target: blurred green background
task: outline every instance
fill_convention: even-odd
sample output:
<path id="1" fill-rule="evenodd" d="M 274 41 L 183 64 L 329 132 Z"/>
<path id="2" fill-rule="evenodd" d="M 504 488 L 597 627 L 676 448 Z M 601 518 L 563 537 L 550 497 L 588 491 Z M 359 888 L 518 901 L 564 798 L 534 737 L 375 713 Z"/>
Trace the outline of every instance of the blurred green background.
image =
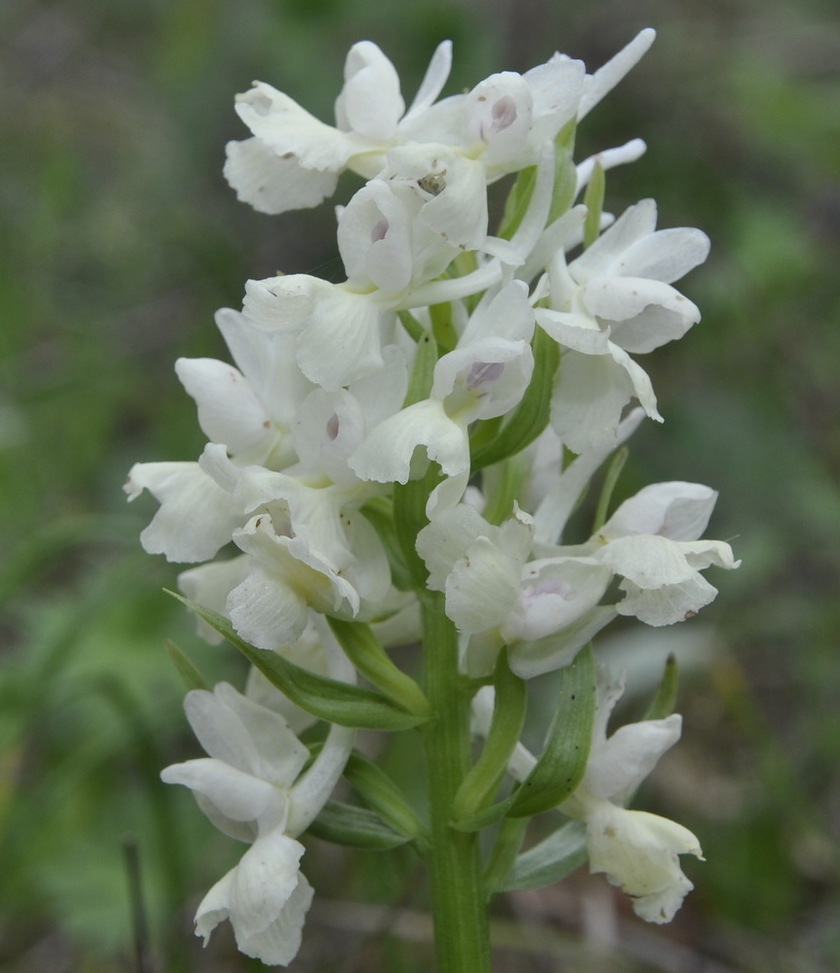
<path id="1" fill-rule="evenodd" d="M 686 731 L 646 794 L 646 804 L 695 829 L 709 861 L 685 865 L 697 888 L 671 927 L 652 929 L 607 906 L 607 884 L 577 875 L 571 884 L 498 903 L 499 971 L 827 971 L 839 968 L 840 633 L 840 286 L 840 17 L 831 0 L 643 0 L 637 2 L 299 0 L 6 0 L 0 8 L 0 595 L 0 970 L 111 971 L 142 969 L 134 954 L 126 847 L 137 849 L 153 962 L 147 971 L 249 970 L 221 928 L 206 952 L 192 936 L 190 919 L 199 898 L 242 851 L 212 830 L 184 791 L 159 784 L 160 767 L 199 754 L 180 711 L 182 688 L 162 645 L 168 636 L 186 647 L 214 677 L 241 680 L 242 667 L 229 653 L 197 643 L 190 620 L 160 589 L 173 583 L 177 569 L 143 553 L 136 538 L 155 507 L 148 497 L 127 508 L 120 485 L 133 461 L 196 458 L 204 440 L 171 365 L 178 355 L 226 357 L 211 318 L 217 306 L 240 306 L 244 281 L 280 270 L 338 277 L 331 208 L 269 218 L 238 204 L 221 176 L 224 142 L 246 135 L 231 102 L 254 79 L 269 81 L 329 121 L 347 47 L 357 39 L 372 38 L 394 60 L 410 98 L 437 41 L 450 36 L 456 48 L 451 93 L 501 69 L 526 70 L 560 49 L 596 68 L 645 25 L 660 31 L 652 52 L 582 126 L 580 155 L 642 136 L 649 154 L 607 177 L 608 207 L 615 212 L 647 195 L 658 198 L 661 226 L 700 225 L 713 239 L 712 258 L 681 286 L 703 309 L 704 320 L 685 340 L 654 355 L 649 365 L 666 422 L 637 434 L 624 489 L 663 479 L 699 480 L 722 491 L 709 536 L 730 539 L 744 566 L 734 574 L 712 576 L 722 595 L 700 618 L 665 635 L 634 634 L 657 652 L 698 644 L 704 663 L 688 668 L 680 700 Z M 306 867 L 320 894 L 295 971 L 428 970 L 431 956 L 412 860 L 353 856 L 312 841 Z M 397 896 L 401 910 L 383 915 L 353 908 Z"/>

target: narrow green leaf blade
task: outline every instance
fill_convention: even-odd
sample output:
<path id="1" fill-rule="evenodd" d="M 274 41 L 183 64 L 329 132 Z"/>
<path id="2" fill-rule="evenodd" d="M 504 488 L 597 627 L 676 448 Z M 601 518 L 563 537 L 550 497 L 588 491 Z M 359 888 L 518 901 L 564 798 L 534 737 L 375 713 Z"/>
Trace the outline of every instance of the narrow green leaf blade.
<path id="1" fill-rule="evenodd" d="M 174 592 L 169 592 L 218 632 L 238 650 L 293 702 L 317 718 L 348 727 L 388 730 L 403 730 L 419 725 L 425 718 L 408 713 L 378 693 L 367 689 L 321 676 L 293 664 L 277 653 L 255 648 L 239 637 L 226 618 L 193 602 Z"/>
<path id="2" fill-rule="evenodd" d="M 200 689 L 208 691 L 211 687 L 197 666 L 175 642 L 168 639 L 165 642 L 167 652 L 175 667 L 178 671 L 188 690 Z"/>
<path id="3" fill-rule="evenodd" d="M 554 374 L 559 364 L 560 356 L 559 345 L 539 326 L 535 331 L 532 343 L 535 364 L 531 381 L 522 399 L 496 437 L 484 446 L 474 450 L 471 460 L 473 472 L 503 460 L 523 450 L 541 434 L 549 423 Z"/>
<path id="4" fill-rule="evenodd" d="M 560 689 L 556 715 L 543 752 L 533 770 L 513 796 L 513 802 L 509 814 L 514 817 L 535 815 L 556 807 L 572 794 L 584 776 L 590 747 L 595 710 L 595 697 L 596 681 L 594 654 L 590 645 L 580 651 L 572 664 L 561 670 Z"/>
<path id="5" fill-rule="evenodd" d="M 412 839 L 425 838 L 425 828 L 416 814 L 392 779 L 379 767 L 357 751 L 353 751 L 345 767 L 344 776 L 353 789 L 371 809 L 378 813 L 385 823 L 396 832 Z"/>
<path id="6" fill-rule="evenodd" d="M 673 713 L 675 709 L 678 690 L 679 677 L 677 661 L 674 655 L 670 653 L 666 661 L 661 682 L 653 699 L 644 716 L 644 720 L 653 720 L 664 719 Z"/>
<path id="7" fill-rule="evenodd" d="M 429 716 L 429 703 L 419 685 L 409 676 L 396 666 L 381 645 L 370 627 L 364 623 L 328 618 L 330 627 L 348 657 L 358 670 L 392 702 L 400 709 L 424 718 Z"/>
<path id="8" fill-rule="evenodd" d="M 307 832 L 322 840 L 337 844 L 369 850 L 389 850 L 407 843 L 412 839 L 398 833 L 385 824 L 378 815 L 371 811 L 341 802 L 330 800 L 323 808 L 315 820 L 309 825 Z"/>
<path id="9" fill-rule="evenodd" d="M 588 859 L 585 836 L 585 827 L 581 822 L 572 821 L 565 824 L 545 839 L 517 857 L 510 873 L 502 884 L 499 891 L 518 891 L 544 887 L 557 882 L 576 869 Z"/>

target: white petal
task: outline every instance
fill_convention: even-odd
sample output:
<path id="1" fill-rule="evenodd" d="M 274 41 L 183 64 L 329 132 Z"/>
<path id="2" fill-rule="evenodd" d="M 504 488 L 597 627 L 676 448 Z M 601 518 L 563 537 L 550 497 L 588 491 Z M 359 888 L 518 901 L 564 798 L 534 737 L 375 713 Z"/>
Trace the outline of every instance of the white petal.
<path id="1" fill-rule="evenodd" d="M 561 631 L 537 640 L 517 642 L 510 647 L 510 666 L 512 671 L 521 678 L 528 679 L 549 672 L 553 672 L 572 663 L 580 649 L 617 616 L 614 606 L 597 606 Z"/>
<path id="2" fill-rule="evenodd" d="M 583 355 L 569 350 L 563 354 L 556 378 L 551 407 L 551 425 L 558 436 L 573 452 L 580 453 L 617 443 L 619 423 L 625 406 L 633 396 L 635 389 L 626 368 L 617 365 L 610 355 Z"/>
<path id="3" fill-rule="evenodd" d="M 243 516 L 233 497 L 217 485 L 196 463 L 188 462 L 136 463 L 130 471 L 124 488 L 131 501 L 146 488 L 162 505 L 140 536 L 142 545 L 148 553 L 164 554 L 169 561 L 185 563 L 209 560 L 231 539 L 231 534 L 242 522 Z"/>
<path id="4" fill-rule="evenodd" d="M 658 588 L 668 585 L 679 584 L 688 580 L 696 573 L 688 563 L 679 543 L 663 537 L 654 535 L 629 535 L 614 539 L 596 552 L 595 557 L 615 572 L 643 588 Z"/>
<path id="5" fill-rule="evenodd" d="M 502 630 L 506 641 L 531 641 L 553 634 L 571 625 L 597 605 L 612 576 L 609 569 L 589 558 L 550 558 L 528 563 L 522 571 L 521 590 L 515 608 Z"/>
<path id="6" fill-rule="evenodd" d="M 169 766 L 161 772 L 161 779 L 166 783 L 181 784 L 205 796 L 220 813 L 226 817 L 239 822 L 254 821 L 262 815 L 278 793 L 270 784 L 215 759 L 203 758 Z"/>
<path id="7" fill-rule="evenodd" d="M 576 281 L 583 283 L 596 276 L 621 275 L 621 261 L 625 253 L 632 245 L 654 233 L 657 216 L 656 202 L 652 199 L 643 199 L 638 203 L 627 208 L 624 213 L 579 256 L 570 265 L 570 271 Z"/>
<path id="8" fill-rule="evenodd" d="M 240 141 L 229 141 L 226 146 L 226 160 L 223 170 L 224 177 L 236 193 L 238 200 L 250 205 L 259 212 L 274 215 L 291 210 L 315 207 L 334 193 L 337 182 L 337 171 L 304 168 L 294 154 L 280 154 L 257 137 Z"/>
<path id="9" fill-rule="evenodd" d="M 356 735 L 355 729 L 333 724 L 321 749 L 312 765 L 295 784 L 291 796 L 291 805 L 287 831 L 294 836 L 304 831 L 320 812 L 341 777 L 353 747 Z"/>
<path id="10" fill-rule="evenodd" d="M 699 574 L 694 574 L 683 582 L 676 584 L 663 585 L 655 588 L 642 588 L 627 580 L 621 582 L 620 589 L 626 592 L 626 597 L 616 605 L 619 615 L 632 616 L 649 625 L 658 627 L 673 624 L 688 619 L 714 600 L 718 590 Z"/>
<path id="11" fill-rule="evenodd" d="M 601 800 L 587 817 L 587 839 L 591 872 L 605 872 L 610 880 L 634 899 L 634 910 L 646 920 L 660 923 L 670 921 L 680 906 L 685 895 L 693 887 L 681 871 L 678 856 L 683 853 L 703 857 L 697 838 L 687 829 L 669 820 L 646 812 L 625 810 Z"/>
<path id="12" fill-rule="evenodd" d="M 373 141 L 384 141 L 392 138 L 405 107 L 400 91 L 399 77 L 393 65 L 377 45 L 369 41 L 361 41 L 352 46 L 345 60 L 345 84 L 335 103 L 335 115 L 339 128 L 357 133 Z"/>
<path id="13" fill-rule="evenodd" d="M 673 714 L 662 720 L 648 720 L 622 726 L 602 744 L 594 740 L 585 779 L 585 787 L 598 797 L 612 799 L 617 803 L 622 803 L 641 783 L 651 772 L 662 755 L 680 739 L 682 720 L 678 714 Z"/>
<path id="14" fill-rule="evenodd" d="M 297 358 L 301 370 L 315 384 L 332 391 L 365 377 L 382 367 L 384 361 L 382 352 L 383 332 L 388 314 L 369 295 L 353 293 L 339 286 L 322 282 L 313 293 L 314 301 L 305 329 L 299 334 Z"/>
<path id="15" fill-rule="evenodd" d="M 352 197 L 339 216 L 337 236 L 339 250 L 350 282 L 361 288 L 372 285 L 387 293 L 394 294 L 403 291 L 411 281 L 414 268 L 414 255 L 412 251 L 411 215 L 390 184 L 381 178 L 369 182 Z"/>
<path id="16" fill-rule="evenodd" d="M 520 564 L 503 554 L 491 540 L 485 537 L 478 537 L 469 547 L 464 557 L 456 562 L 446 582 L 446 613 L 454 622 L 459 631 L 471 634 L 501 625 L 512 610 L 520 593 Z"/>
<path id="17" fill-rule="evenodd" d="M 304 326 L 312 312 L 313 298 L 312 292 L 325 282 L 305 275 L 291 275 L 269 278 L 262 280 L 250 280 L 246 282 L 243 310 L 248 323 L 269 332 L 296 333 Z M 241 365 L 244 371 L 251 373 L 245 366 Z"/>
<path id="18" fill-rule="evenodd" d="M 700 537 L 707 525 L 718 496 L 717 492 L 704 485 L 679 481 L 648 485 L 620 505 L 599 533 L 606 539 L 628 534 L 655 534 L 678 541 L 692 541 Z"/>
<path id="19" fill-rule="evenodd" d="M 583 91 L 577 118 L 581 119 L 611 91 L 635 65 L 647 51 L 653 42 L 656 32 L 651 28 L 645 28 L 636 37 L 610 60 L 592 75 L 585 78 Z"/>
<path id="20" fill-rule="evenodd" d="M 540 130 L 540 138 L 553 138 L 566 123 L 576 115 L 584 85 L 585 67 L 583 62 L 556 52 L 546 63 L 529 70 L 523 76 L 532 93 L 534 104 L 534 115 Z M 538 120 L 542 118 L 550 119 L 550 127 L 544 130 Z"/>
<path id="21" fill-rule="evenodd" d="M 257 839 L 238 865 L 211 889 L 200 904 L 196 916 L 196 931 L 206 942 L 216 925 L 225 919 L 230 919 L 239 949 L 245 954 L 273 965 L 287 965 L 295 956 L 299 948 L 304 917 L 313 897 L 311 887 L 299 871 L 299 861 L 305 849 L 298 842 L 275 830 Z"/>
<path id="22" fill-rule="evenodd" d="M 671 284 L 707 259 L 710 248 L 709 237 L 699 229 L 682 227 L 657 231 L 641 239 L 626 250 L 621 259 L 620 268 L 623 276 L 648 278 Z"/>
<path id="23" fill-rule="evenodd" d="M 533 96 L 530 88 L 522 76 L 513 72 L 500 72 L 489 77 L 473 88 L 464 103 L 465 120 L 464 127 L 464 139 L 467 145 L 482 143 L 486 146 L 485 155 L 488 165 L 504 164 L 521 158 L 532 126 Z"/>
<path id="24" fill-rule="evenodd" d="M 261 929 L 253 931 L 243 929 L 238 936 L 237 943 L 240 951 L 269 965 L 288 965 L 296 956 L 300 946 L 305 918 L 313 897 L 313 890 L 305 876 L 300 872 L 295 888 L 285 903 L 283 908 L 271 924 Z"/>
<path id="25" fill-rule="evenodd" d="M 438 513 L 417 535 L 416 548 L 429 572 L 428 586 L 433 590 L 443 591 L 448 577 L 456 561 L 463 557 L 469 546 L 476 538 L 493 534 L 498 530 L 491 525 L 472 507 L 465 503 Z"/>
<path id="26" fill-rule="evenodd" d="M 618 345 L 628 351 L 636 353 L 647 353 L 668 342 L 682 337 L 692 325 L 700 321 L 700 312 L 694 304 L 669 285 L 658 281 L 626 277 L 600 277 L 591 279 L 582 289 L 581 299 L 588 312 L 598 318 L 615 323 L 611 330 L 611 339 Z"/>
<path id="27" fill-rule="evenodd" d="M 238 634 L 247 641 L 259 648 L 273 650 L 280 645 L 295 641 L 303 632 L 307 619 L 307 606 L 305 600 L 287 584 L 255 567 L 242 583 L 230 593 L 227 603 L 227 613 Z"/>
<path id="28" fill-rule="evenodd" d="M 211 441 L 224 444 L 234 453 L 242 452 L 265 438 L 268 419 L 265 409 L 257 399 L 249 383 L 237 369 L 223 362 L 211 359 L 189 359 L 181 358 L 176 361 L 175 369 L 186 390 L 196 401 L 200 426 Z"/>
<path id="29" fill-rule="evenodd" d="M 440 401 L 431 399 L 416 403 L 402 410 L 376 427 L 349 459 L 349 464 L 361 479 L 385 483 L 393 482 L 406 483 L 410 477 L 412 457 L 417 446 L 426 446 L 429 458 L 440 464 L 444 474 L 451 476 L 469 469 L 469 444 L 466 430 L 447 416 Z"/>
<path id="30" fill-rule="evenodd" d="M 214 692 L 221 702 L 238 717 L 253 742 L 255 758 L 247 769 L 253 774 L 280 788 L 288 787 L 297 777 L 309 758 L 308 749 L 299 741 L 283 716 L 245 696 L 224 681 L 216 686 Z"/>
<path id="31" fill-rule="evenodd" d="M 243 555 L 226 561 L 208 563 L 178 574 L 178 586 L 188 599 L 217 613 L 224 614 L 226 600 L 231 590 L 242 581 L 247 571 L 247 558 Z M 219 644 L 222 640 L 222 636 L 196 615 L 197 632 L 203 639 L 211 644 Z"/>
<path id="32" fill-rule="evenodd" d="M 256 82 L 249 91 L 236 96 L 235 110 L 253 134 L 280 156 L 291 153 L 303 168 L 333 172 L 340 172 L 349 158 L 365 144 L 347 134 L 321 122 L 286 95 L 264 82 Z"/>
<path id="33" fill-rule="evenodd" d="M 403 118 L 403 122 L 407 121 L 424 112 L 433 104 L 443 88 L 449 75 L 452 58 L 452 42 L 446 39 L 438 45 L 433 54 L 424 77 L 412 103 Z"/>

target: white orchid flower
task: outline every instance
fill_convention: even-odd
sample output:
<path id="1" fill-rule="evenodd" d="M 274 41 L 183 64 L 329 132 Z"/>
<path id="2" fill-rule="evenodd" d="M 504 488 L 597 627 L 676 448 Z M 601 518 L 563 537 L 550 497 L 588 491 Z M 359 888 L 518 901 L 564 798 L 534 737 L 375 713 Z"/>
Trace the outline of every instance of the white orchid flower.
<path id="1" fill-rule="evenodd" d="M 243 696 L 224 682 L 212 692 L 197 690 L 188 693 L 184 704 L 189 722 L 208 756 L 167 767 L 161 774 L 163 781 L 190 787 L 203 813 L 226 835 L 252 844 L 239 863 L 213 886 L 201 902 L 196 913 L 196 932 L 206 943 L 215 927 L 226 919 L 231 921 L 239 950 L 270 965 L 287 965 L 298 952 L 305 915 L 312 898 L 312 889 L 298 867 L 305 848 L 295 838 L 317 815 L 341 774 L 352 745 L 353 731 L 333 726 L 319 756 L 306 774 L 300 775 L 310 755 L 281 715 Z"/>
<path id="2" fill-rule="evenodd" d="M 473 421 L 503 415 L 517 403 L 527 387 L 533 368 L 533 355 L 529 344 L 533 329 L 533 315 L 525 285 L 519 281 L 512 281 L 498 292 L 485 298 L 473 314 L 455 349 L 440 358 L 435 366 L 432 389 L 429 398 L 413 404 L 375 426 L 349 459 L 349 464 L 361 479 L 385 483 L 406 483 L 411 475 L 412 458 L 418 445 L 425 447 L 429 459 L 437 462 L 448 479 L 433 492 L 426 511 L 431 512 L 443 499 L 449 506 L 457 502 L 466 487 L 470 464 L 468 428 Z"/>
<path id="3" fill-rule="evenodd" d="M 703 859 L 699 841 L 688 829 L 666 818 L 646 812 L 626 809 L 623 805 L 653 769 L 663 753 L 677 742 L 681 733 L 681 718 L 677 713 L 661 720 L 648 720 L 622 726 L 608 738 L 607 726 L 612 710 L 623 691 L 623 680 L 613 681 L 605 668 L 599 665 L 595 716 L 586 773 L 573 795 L 558 807 L 562 813 L 585 822 L 590 871 L 603 874 L 632 898 L 635 913 L 647 921 L 657 923 L 670 922 L 692 885 L 680 868 L 679 855 L 690 854 Z M 493 687 L 483 687 L 473 702 L 473 723 L 476 733 L 487 736 L 495 703 Z M 536 758 L 521 744 L 517 744 L 508 765 L 514 779 L 524 781 L 536 765 Z"/>
<path id="4" fill-rule="evenodd" d="M 721 541 L 698 539 L 705 529 L 717 498 L 717 492 L 706 486 L 676 481 L 647 486 L 621 505 L 592 541 L 596 546 L 593 556 L 623 578 L 620 587 L 626 597 L 615 606 L 619 614 L 632 615 L 652 626 L 669 625 L 689 617 L 714 600 L 717 591 L 699 572 L 712 565 L 728 569 L 736 569 L 741 563 L 734 558 L 730 545 Z"/>
<path id="5" fill-rule="evenodd" d="M 411 108 L 406 113 L 398 76 L 393 64 L 372 41 L 361 41 L 349 50 L 345 64 L 345 84 L 335 103 L 336 128 L 319 121 L 289 97 L 266 83 L 256 82 L 251 90 L 236 97 L 236 111 L 254 135 L 250 140 L 228 143 L 224 174 L 239 198 L 265 213 L 280 213 L 290 209 L 316 205 L 333 192 L 340 172 L 348 168 L 369 179 L 381 169 L 386 151 L 401 140 L 401 131 L 415 125 L 436 99 L 448 77 L 451 60 L 451 42 L 445 41 L 437 47 Z"/>
<path id="6" fill-rule="evenodd" d="M 682 336 L 700 317 L 698 308 L 670 285 L 707 258 L 709 247 L 707 235 L 691 227 L 656 231 L 656 206 L 654 200 L 645 200 L 631 207 L 586 250 L 567 266 L 562 249 L 557 251 L 549 269 L 551 307 L 536 310 L 538 324 L 564 348 L 552 403 L 552 424 L 558 436 L 574 451 L 580 452 L 614 436 L 625 405 L 635 396 L 650 417 L 662 420 L 656 408 L 656 398 L 647 374 L 631 357 L 631 353 L 645 353 Z"/>
<path id="7" fill-rule="evenodd" d="M 463 503 L 435 515 L 417 537 L 417 549 L 429 571 L 429 588 L 445 592 L 445 611 L 463 636 L 468 636 L 462 663 L 469 676 L 482 676 L 491 672 L 502 645 L 510 646 L 510 667 L 524 678 L 568 663 L 581 644 L 578 625 L 586 629 L 585 642 L 591 635 L 589 620 L 598 621 L 599 628 L 614 615 L 594 612 L 612 576 L 611 571 L 592 557 L 550 557 L 530 560 L 533 546 L 533 518 L 516 506 L 512 517 L 499 526 L 489 524 L 474 508 Z M 552 638 L 566 629 L 573 630 L 573 639 Z"/>
<path id="8" fill-rule="evenodd" d="M 200 426 L 210 441 L 223 444 L 240 465 L 256 463 L 280 470 L 296 461 L 291 432 L 292 419 L 312 386 L 295 365 L 290 334 L 279 331 L 269 332 L 257 327 L 239 312 L 225 307 L 216 313 L 216 323 L 225 340 L 237 367 L 212 359 L 177 359 L 176 372 L 186 390 L 196 401 Z"/>

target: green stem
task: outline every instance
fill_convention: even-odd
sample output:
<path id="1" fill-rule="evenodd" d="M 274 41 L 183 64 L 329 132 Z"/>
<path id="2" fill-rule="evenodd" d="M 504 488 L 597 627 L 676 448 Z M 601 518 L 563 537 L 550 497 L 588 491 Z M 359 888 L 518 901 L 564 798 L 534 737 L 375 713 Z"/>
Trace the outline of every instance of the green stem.
<path id="1" fill-rule="evenodd" d="M 451 827 L 454 798 L 471 762 L 470 739 L 470 699 L 458 677 L 457 656 L 457 635 L 454 626 L 444 613 L 443 596 L 437 593 L 422 594 L 426 691 L 431 707 L 431 720 L 423 727 L 428 778 L 431 842 L 429 855 L 438 973 L 491 973 L 491 957 L 486 895 L 481 878 L 478 837 L 477 832 L 459 832 Z"/>

